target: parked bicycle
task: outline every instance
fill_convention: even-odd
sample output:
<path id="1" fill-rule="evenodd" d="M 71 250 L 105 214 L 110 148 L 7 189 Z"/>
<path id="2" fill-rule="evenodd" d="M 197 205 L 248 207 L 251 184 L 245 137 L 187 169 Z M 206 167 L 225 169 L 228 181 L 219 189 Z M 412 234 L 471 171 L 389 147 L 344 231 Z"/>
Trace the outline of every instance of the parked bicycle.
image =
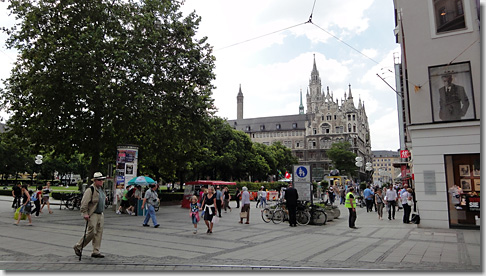
<path id="1" fill-rule="evenodd" d="M 80 193 L 70 193 L 65 200 L 65 204 L 66 208 L 70 210 L 74 210 L 74 208 L 80 209 L 81 202 L 82 198 L 82 194 Z"/>
<path id="2" fill-rule="evenodd" d="M 327 220 L 327 215 L 323 208 L 320 207 L 314 204 L 308 204 L 307 206 L 307 210 L 309 211 L 311 219 L 310 220 L 311 223 L 320 226 L 326 224 Z"/>
<path id="3" fill-rule="evenodd" d="M 310 214 L 306 209 L 302 202 L 300 202 L 297 207 L 296 214 L 296 218 L 297 224 L 301 225 L 305 225 L 309 224 L 311 218 Z M 282 208 L 282 209 L 274 211 L 273 218 L 272 216 L 272 221 L 273 223 L 278 224 L 284 221 L 288 221 L 289 217 L 287 209 Z"/>
<path id="4" fill-rule="evenodd" d="M 264 222 L 268 223 L 271 222 L 276 211 L 282 210 L 284 207 L 284 205 L 282 201 L 280 201 L 274 206 L 272 206 L 264 208 L 261 212 L 261 215 Z"/>

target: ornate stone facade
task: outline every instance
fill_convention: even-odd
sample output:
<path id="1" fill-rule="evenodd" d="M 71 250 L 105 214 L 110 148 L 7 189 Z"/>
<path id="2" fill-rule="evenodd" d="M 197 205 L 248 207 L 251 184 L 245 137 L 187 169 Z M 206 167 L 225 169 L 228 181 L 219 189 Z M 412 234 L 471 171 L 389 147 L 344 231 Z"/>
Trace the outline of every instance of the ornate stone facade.
<path id="1" fill-rule="evenodd" d="M 359 99 L 358 109 L 355 107 L 350 85 L 349 90 L 339 104 L 339 99 L 335 100 L 328 86 L 325 94 L 322 88 L 315 58 L 306 96 L 307 112 L 303 113 L 302 96 L 298 115 L 279 116 L 247 119 L 243 119 L 242 108 L 242 101 L 243 95 L 240 87 L 237 99 L 238 109 L 238 120 L 228 120 L 229 124 L 238 130 L 242 130 L 249 135 L 252 141 L 269 145 L 278 141 L 292 149 L 293 154 L 299 159 L 299 164 L 310 165 L 312 170 L 313 180 L 319 181 L 332 169 L 331 162 L 326 153 L 333 143 L 348 141 L 352 146 L 351 150 L 357 155 L 363 157 L 364 163 L 371 162 L 371 145 L 368 121 L 364 105 Z M 360 178 L 365 180 L 366 174 L 363 166 L 360 170 Z"/>

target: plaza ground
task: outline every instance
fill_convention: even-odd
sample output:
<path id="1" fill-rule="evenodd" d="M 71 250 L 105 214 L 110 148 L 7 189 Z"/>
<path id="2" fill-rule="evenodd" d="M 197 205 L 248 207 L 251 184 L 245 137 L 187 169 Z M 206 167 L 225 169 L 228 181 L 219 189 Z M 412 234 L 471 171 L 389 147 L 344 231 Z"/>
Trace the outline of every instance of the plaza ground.
<path id="1" fill-rule="evenodd" d="M 48 214 L 46 207 L 40 217 L 33 217 L 33 226 L 27 226 L 27 221 L 21 221 L 20 226 L 15 226 L 11 206 L 11 197 L 1 196 L 0 201 L 0 269 L 7 271 L 21 271 L 25 270 L 44 271 L 206 271 L 320 271 L 335 272 L 361 270 L 366 271 L 377 271 L 386 270 L 395 271 L 482 272 L 480 247 L 481 232 L 477 230 L 445 229 L 432 229 L 420 228 L 413 224 L 403 224 L 401 218 L 403 211 L 397 212 L 396 220 L 378 220 L 375 212 L 367 213 L 365 208 L 358 209 L 357 229 L 349 229 L 347 220 L 348 211 L 341 205 L 341 217 L 321 226 L 312 225 L 291 227 L 286 223 L 277 224 L 264 222 L 260 216 L 261 209 L 255 208 L 255 202 L 251 203 L 250 224 L 239 224 L 239 211 L 235 207 L 236 202 L 231 202 L 232 212 L 223 213 L 219 223 L 215 225 L 212 235 L 206 234 L 206 226 L 202 220 L 199 224 L 199 232 L 194 234 L 188 211 L 178 205 L 162 206 L 156 215 L 161 228 L 142 227 L 143 216 L 116 215 L 112 208 L 105 211 L 105 223 L 101 251 L 106 257 L 102 259 L 91 258 L 91 244 L 84 248 L 82 261 L 74 254 L 73 245 L 82 237 L 85 224 L 78 210 L 71 211 L 57 205 L 53 206 L 54 214 Z"/>

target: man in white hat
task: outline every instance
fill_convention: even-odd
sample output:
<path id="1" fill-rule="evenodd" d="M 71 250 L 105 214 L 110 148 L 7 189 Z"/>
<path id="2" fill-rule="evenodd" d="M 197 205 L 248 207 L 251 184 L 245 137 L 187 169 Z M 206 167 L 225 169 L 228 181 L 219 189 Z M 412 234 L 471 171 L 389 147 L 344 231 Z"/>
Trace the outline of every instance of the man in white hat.
<path id="1" fill-rule="evenodd" d="M 103 212 L 105 208 L 105 202 L 106 196 L 102 188 L 103 186 L 103 182 L 106 177 L 103 176 L 101 172 L 95 172 L 93 178 L 94 183 L 86 190 L 82 198 L 80 210 L 84 219 L 86 220 L 88 225 L 86 234 L 81 238 L 79 242 L 74 245 L 74 251 L 77 256 L 81 256 L 81 250 L 92 241 L 93 251 L 90 257 L 97 258 L 105 258 L 100 252 L 100 247 L 102 238 L 104 222 L 104 217 Z"/>

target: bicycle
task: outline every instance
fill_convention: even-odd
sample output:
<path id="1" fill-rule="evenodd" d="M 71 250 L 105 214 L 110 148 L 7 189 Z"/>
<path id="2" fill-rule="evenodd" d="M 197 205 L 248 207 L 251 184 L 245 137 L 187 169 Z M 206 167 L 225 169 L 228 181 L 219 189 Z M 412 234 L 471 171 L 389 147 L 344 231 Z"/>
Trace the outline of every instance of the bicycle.
<path id="1" fill-rule="evenodd" d="M 327 223 L 327 215 L 325 211 L 320 207 L 314 204 L 310 204 L 308 207 L 311 218 L 311 223 L 319 226 L 323 225 Z"/>
<path id="2" fill-rule="evenodd" d="M 65 205 L 67 209 L 72 210 L 74 210 L 74 208 L 77 208 L 79 211 L 81 203 L 82 195 L 78 193 L 74 194 L 72 192 L 65 201 Z"/>
<path id="3" fill-rule="evenodd" d="M 305 225 L 309 224 L 310 220 L 310 215 L 309 213 L 301 203 L 297 207 L 296 214 L 296 218 L 297 224 L 301 225 Z M 278 224 L 289 219 L 288 210 L 286 209 L 279 209 L 281 210 L 276 210 L 273 215 L 272 220 L 273 223 Z"/>
<path id="4" fill-rule="evenodd" d="M 261 212 L 261 215 L 264 222 L 268 223 L 272 220 L 275 213 L 277 211 L 282 209 L 283 204 L 280 200 L 275 206 L 275 208 L 269 207 L 264 208 Z"/>

